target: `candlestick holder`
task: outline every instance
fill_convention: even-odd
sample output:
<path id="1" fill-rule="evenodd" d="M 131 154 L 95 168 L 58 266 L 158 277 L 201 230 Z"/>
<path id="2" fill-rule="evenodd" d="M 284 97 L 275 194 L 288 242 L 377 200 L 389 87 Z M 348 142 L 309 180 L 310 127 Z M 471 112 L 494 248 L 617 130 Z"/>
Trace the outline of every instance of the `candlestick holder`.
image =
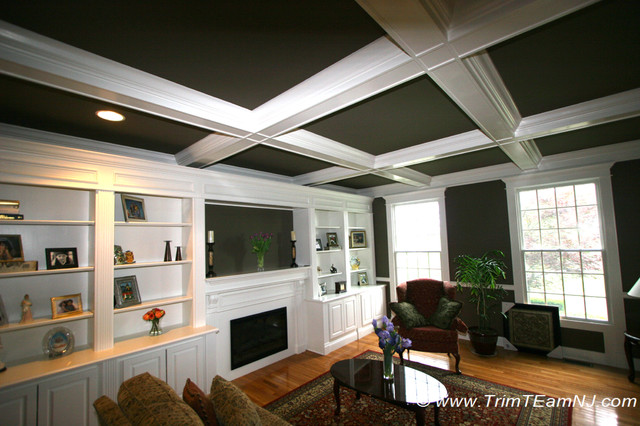
<path id="1" fill-rule="evenodd" d="M 171 240 L 165 240 L 165 251 L 164 260 L 165 262 L 169 262 L 172 261 L 171 250 L 170 244 Z"/>
<path id="2" fill-rule="evenodd" d="M 217 275 L 214 271 L 214 244 L 216 243 L 210 242 L 208 243 L 207 244 L 207 272 L 206 277 L 209 278 L 216 277 Z"/>
<path id="3" fill-rule="evenodd" d="M 291 248 L 292 264 L 290 265 L 293 269 L 294 268 L 298 267 L 298 264 L 296 262 L 296 248 L 295 244 L 296 242 L 297 241 L 293 240 L 291 242 Z"/>

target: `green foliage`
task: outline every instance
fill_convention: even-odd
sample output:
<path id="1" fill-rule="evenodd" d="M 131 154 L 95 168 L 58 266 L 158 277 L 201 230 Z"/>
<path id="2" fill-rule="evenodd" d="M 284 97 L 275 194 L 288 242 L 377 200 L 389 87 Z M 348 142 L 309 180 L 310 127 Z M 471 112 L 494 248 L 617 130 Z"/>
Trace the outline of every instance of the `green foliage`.
<path id="1" fill-rule="evenodd" d="M 501 311 L 495 309 L 497 305 L 506 295 L 506 291 L 497 283 L 497 279 L 506 277 L 506 266 L 503 260 L 504 253 L 498 250 L 486 252 L 481 257 L 475 257 L 467 255 L 460 255 L 455 260 L 458 266 L 455 275 L 459 291 L 463 292 L 465 288 L 462 284 L 468 284 L 470 292 L 469 298 L 469 302 L 476 304 L 476 309 L 479 319 L 479 325 L 480 329 L 488 329 L 491 316 Z"/>

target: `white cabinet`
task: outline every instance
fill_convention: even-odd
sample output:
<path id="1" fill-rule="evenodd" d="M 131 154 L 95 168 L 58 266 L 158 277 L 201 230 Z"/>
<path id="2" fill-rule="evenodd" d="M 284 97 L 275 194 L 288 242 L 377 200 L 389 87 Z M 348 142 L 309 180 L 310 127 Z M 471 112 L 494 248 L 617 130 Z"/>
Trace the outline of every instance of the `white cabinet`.
<path id="1" fill-rule="evenodd" d="M 100 395 L 102 390 L 99 386 L 99 366 L 95 365 L 90 367 L 77 370 L 70 373 L 61 373 L 51 378 L 40 381 L 38 385 L 38 425 L 98 425 L 98 419 L 92 404 Z"/>
<path id="2" fill-rule="evenodd" d="M 358 295 L 359 304 L 361 305 L 360 316 L 358 326 L 358 338 L 361 338 L 373 332 L 372 323 L 373 319 L 380 320 L 385 315 L 386 299 L 385 292 L 387 287 L 383 285 L 377 285 L 375 286 L 371 286 L 366 290 L 361 291 Z"/>
<path id="3" fill-rule="evenodd" d="M 356 298 L 352 296 L 332 302 L 328 304 L 330 339 L 332 340 L 337 338 L 356 329 L 357 324 L 356 305 Z"/>
<path id="4" fill-rule="evenodd" d="M 208 391 L 208 384 L 206 378 L 206 368 L 205 361 L 206 357 L 205 344 L 204 340 L 201 339 L 187 342 L 180 344 L 173 345 L 166 349 L 167 375 L 166 382 L 175 390 L 178 395 L 182 395 L 183 388 L 188 378 Z M 214 356 L 212 352 L 211 356 Z"/>
<path id="5" fill-rule="evenodd" d="M 3 424 L 19 426 L 35 426 L 37 422 L 37 408 L 38 388 L 36 384 L 29 384 L 14 387 L 9 389 L 0 390 L 0 411 Z"/>
<path id="6" fill-rule="evenodd" d="M 150 350 L 124 357 L 118 360 L 119 366 L 119 383 L 135 376 L 146 372 L 166 382 L 166 349 L 157 349 L 155 350 Z"/>

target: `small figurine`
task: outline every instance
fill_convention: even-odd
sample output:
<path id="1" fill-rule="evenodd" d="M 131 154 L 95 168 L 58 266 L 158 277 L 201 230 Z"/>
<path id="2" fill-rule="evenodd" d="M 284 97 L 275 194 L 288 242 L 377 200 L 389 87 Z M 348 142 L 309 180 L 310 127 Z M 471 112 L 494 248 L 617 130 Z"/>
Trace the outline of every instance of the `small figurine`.
<path id="1" fill-rule="evenodd" d="M 332 264 L 330 268 L 330 272 L 332 273 L 336 273 L 338 272 L 336 267 Z"/>
<path id="2" fill-rule="evenodd" d="M 31 309 L 32 303 L 29 298 L 29 294 L 25 294 L 23 301 L 21 302 L 22 310 L 22 317 L 19 324 L 23 324 L 32 322 L 33 320 Z"/>
<path id="3" fill-rule="evenodd" d="M 126 263 L 125 259 L 125 255 L 121 246 L 119 245 L 114 245 L 114 265 L 119 265 L 124 264 Z"/>
<path id="4" fill-rule="evenodd" d="M 128 250 L 124 252 L 125 259 L 125 263 L 130 264 L 136 263 L 135 262 L 134 257 L 134 253 L 130 250 Z"/>

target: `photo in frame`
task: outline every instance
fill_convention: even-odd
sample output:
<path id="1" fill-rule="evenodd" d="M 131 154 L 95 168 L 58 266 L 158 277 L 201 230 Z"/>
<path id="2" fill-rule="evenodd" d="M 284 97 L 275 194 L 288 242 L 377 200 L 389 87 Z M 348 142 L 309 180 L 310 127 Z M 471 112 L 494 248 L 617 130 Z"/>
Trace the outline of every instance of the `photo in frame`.
<path id="1" fill-rule="evenodd" d="M 360 286 L 364 286 L 369 285 L 367 274 L 367 272 L 359 272 L 358 275 L 358 285 Z"/>
<path id="2" fill-rule="evenodd" d="M 339 248 L 338 240 L 338 236 L 337 233 L 333 232 L 328 232 L 327 235 L 327 246 L 330 248 Z"/>
<path id="3" fill-rule="evenodd" d="M 133 276 L 118 277 L 114 278 L 114 286 L 115 308 L 122 308 L 135 305 L 140 304 L 141 300 L 136 276 L 132 275 Z"/>
<path id="4" fill-rule="evenodd" d="M 323 250 L 322 245 L 321 239 L 317 237 L 315 247 L 316 251 L 321 251 Z"/>
<path id="5" fill-rule="evenodd" d="M 125 222 L 146 222 L 147 220 L 145 207 L 144 202 L 142 198 L 135 197 L 123 194 L 121 194 L 122 204 L 124 212 Z"/>
<path id="6" fill-rule="evenodd" d="M 38 270 L 38 261 L 9 261 L 5 262 L 0 262 L 0 274 L 5 273 L 28 272 L 32 272 Z"/>
<path id="7" fill-rule="evenodd" d="M 319 295 L 322 296 L 326 295 L 327 293 L 327 283 L 325 282 L 321 282 L 320 284 L 319 282 L 320 291 Z"/>
<path id="8" fill-rule="evenodd" d="M 350 244 L 351 248 L 364 248 L 367 246 L 366 241 L 366 231 L 362 230 L 359 230 L 355 231 L 351 231 L 350 236 Z"/>
<path id="9" fill-rule="evenodd" d="M 46 258 L 46 267 L 48 270 L 69 268 L 78 268 L 77 248 L 45 248 Z"/>
<path id="10" fill-rule="evenodd" d="M 52 297 L 51 300 L 52 317 L 53 319 L 70 316 L 81 314 L 83 311 L 82 304 L 81 295 L 80 293 L 74 294 L 62 296 Z"/>
<path id="11" fill-rule="evenodd" d="M 0 262 L 19 261 L 24 261 L 24 253 L 22 243 L 21 235 L 12 235 L 2 234 L 0 237 Z"/>

